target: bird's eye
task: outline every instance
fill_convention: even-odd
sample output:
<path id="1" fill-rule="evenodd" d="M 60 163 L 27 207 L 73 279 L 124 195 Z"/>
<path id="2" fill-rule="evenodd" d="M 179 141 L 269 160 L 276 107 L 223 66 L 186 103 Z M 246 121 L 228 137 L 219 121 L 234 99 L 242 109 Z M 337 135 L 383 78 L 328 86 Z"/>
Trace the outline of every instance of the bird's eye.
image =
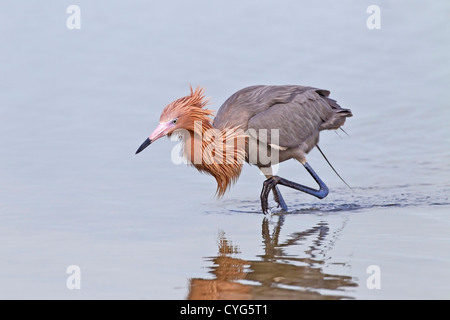
<path id="1" fill-rule="evenodd" d="M 172 124 L 176 124 L 178 120 L 178 118 L 176 118 L 172 120 Z"/>

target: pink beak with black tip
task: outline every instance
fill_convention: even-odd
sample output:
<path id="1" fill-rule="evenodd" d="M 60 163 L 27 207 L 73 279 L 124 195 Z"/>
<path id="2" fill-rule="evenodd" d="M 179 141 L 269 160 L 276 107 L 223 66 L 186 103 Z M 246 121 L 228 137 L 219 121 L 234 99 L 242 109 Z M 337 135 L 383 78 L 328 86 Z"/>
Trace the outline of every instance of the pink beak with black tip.
<path id="1" fill-rule="evenodd" d="M 170 123 L 159 123 L 159 124 L 152 134 L 144 141 L 138 149 L 135 154 L 137 154 L 144 150 L 147 147 L 153 142 L 162 137 L 165 136 L 170 128 Z"/>

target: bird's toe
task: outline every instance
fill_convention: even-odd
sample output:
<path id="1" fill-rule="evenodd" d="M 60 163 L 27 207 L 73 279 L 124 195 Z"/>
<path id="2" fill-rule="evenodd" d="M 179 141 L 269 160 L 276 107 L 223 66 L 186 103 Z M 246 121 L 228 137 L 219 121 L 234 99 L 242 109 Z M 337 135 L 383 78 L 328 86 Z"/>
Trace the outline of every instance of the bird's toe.
<path id="1" fill-rule="evenodd" d="M 268 197 L 271 190 L 277 185 L 278 181 L 277 176 L 274 176 L 264 181 L 263 186 L 263 188 L 261 194 L 261 204 L 262 210 L 264 214 L 267 214 L 269 210 L 268 201 Z M 279 204 L 283 207 L 283 206 L 280 202 Z"/>

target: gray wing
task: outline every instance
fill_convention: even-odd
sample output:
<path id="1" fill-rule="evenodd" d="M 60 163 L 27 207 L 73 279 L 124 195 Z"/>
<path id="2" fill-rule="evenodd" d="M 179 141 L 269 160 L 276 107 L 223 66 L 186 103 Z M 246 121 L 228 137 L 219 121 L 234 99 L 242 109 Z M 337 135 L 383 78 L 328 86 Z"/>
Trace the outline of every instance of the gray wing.
<path id="1" fill-rule="evenodd" d="M 246 131 L 249 119 L 273 106 L 274 104 L 287 103 L 293 99 L 297 95 L 311 88 L 308 87 L 296 86 L 266 86 L 260 85 L 245 88 L 238 91 L 228 98 L 222 105 L 218 111 L 213 123 L 213 126 L 218 129 L 223 129 L 229 127 L 235 127 L 239 126 Z"/>
<path id="2" fill-rule="evenodd" d="M 274 104 L 269 108 L 253 116 L 248 122 L 248 127 L 250 134 L 254 135 L 255 131 L 258 134 L 257 139 L 263 142 L 270 143 L 285 148 L 290 148 L 298 146 L 305 142 L 311 142 L 314 144 L 309 149 L 313 147 L 317 142 L 322 125 L 333 116 L 334 112 L 330 105 L 314 90 L 309 90 L 300 94 L 296 95 L 294 99 L 286 103 Z M 267 140 L 262 133 L 261 129 L 267 129 Z M 278 133 L 278 142 L 272 135 Z M 250 129 L 254 129 L 253 133 Z"/>
<path id="3" fill-rule="evenodd" d="M 219 110 L 214 122 L 214 126 L 221 129 L 232 126 L 240 126 L 244 130 L 249 130 L 249 133 L 259 140 L 266 143 L 272 143 L 271 129 L 276 129 L 279 133 L 278 145 L 286 148 L 295 147 L 307 141 L 311 143 L 318 141 L 319 130 L 339 128 L 344 122 L 346 117 L 351 115 L 350 110 L 342 109 L 336 102 L 328 97 L 329 91 L 310 87 L 296 86 L 256 86 L 246 88 L 237 92 L 228 99 Z M 261 129 L 267 129 L 267 136 L 259 134 Z"/>

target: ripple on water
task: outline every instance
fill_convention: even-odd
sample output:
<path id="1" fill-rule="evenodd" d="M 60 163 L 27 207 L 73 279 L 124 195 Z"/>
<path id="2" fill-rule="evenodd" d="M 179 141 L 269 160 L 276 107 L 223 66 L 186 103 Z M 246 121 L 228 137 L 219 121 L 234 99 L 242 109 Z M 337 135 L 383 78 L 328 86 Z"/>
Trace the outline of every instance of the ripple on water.
<path id="1" fill-rule="evenodd" d="M 349 193 L 347 189 L 336 189 L 331 197 L 329 196 L 323 200 L 317 200 L 313 198 L 308 199 L 303 195 L 299 197 L 297 193 L 290 191 L 282 192 L 289 208 L 288 212 L 283 214 L 305 214 L 342 212 L 386 208 L 395 208 L 433 206 L 448 206 L 450 203 L 448 195 L 450 190 L 447 186 L 443 187 L 430 184 L 422 184 L 420 185 L 401 185 L 385 187 L 371 187 L 353 188 L 353 192 Z M 261 212 L 259 199 L 231 199 L 229 200 L 224 200 L 217 206 L 217 210 L 227 213 L 253 213 L 260 214 Z M 281 214 L 275 202 L 271 201 L 271 206 L 272 214 Z M 218 212 L 215 210 L 208 213 Z"/>

